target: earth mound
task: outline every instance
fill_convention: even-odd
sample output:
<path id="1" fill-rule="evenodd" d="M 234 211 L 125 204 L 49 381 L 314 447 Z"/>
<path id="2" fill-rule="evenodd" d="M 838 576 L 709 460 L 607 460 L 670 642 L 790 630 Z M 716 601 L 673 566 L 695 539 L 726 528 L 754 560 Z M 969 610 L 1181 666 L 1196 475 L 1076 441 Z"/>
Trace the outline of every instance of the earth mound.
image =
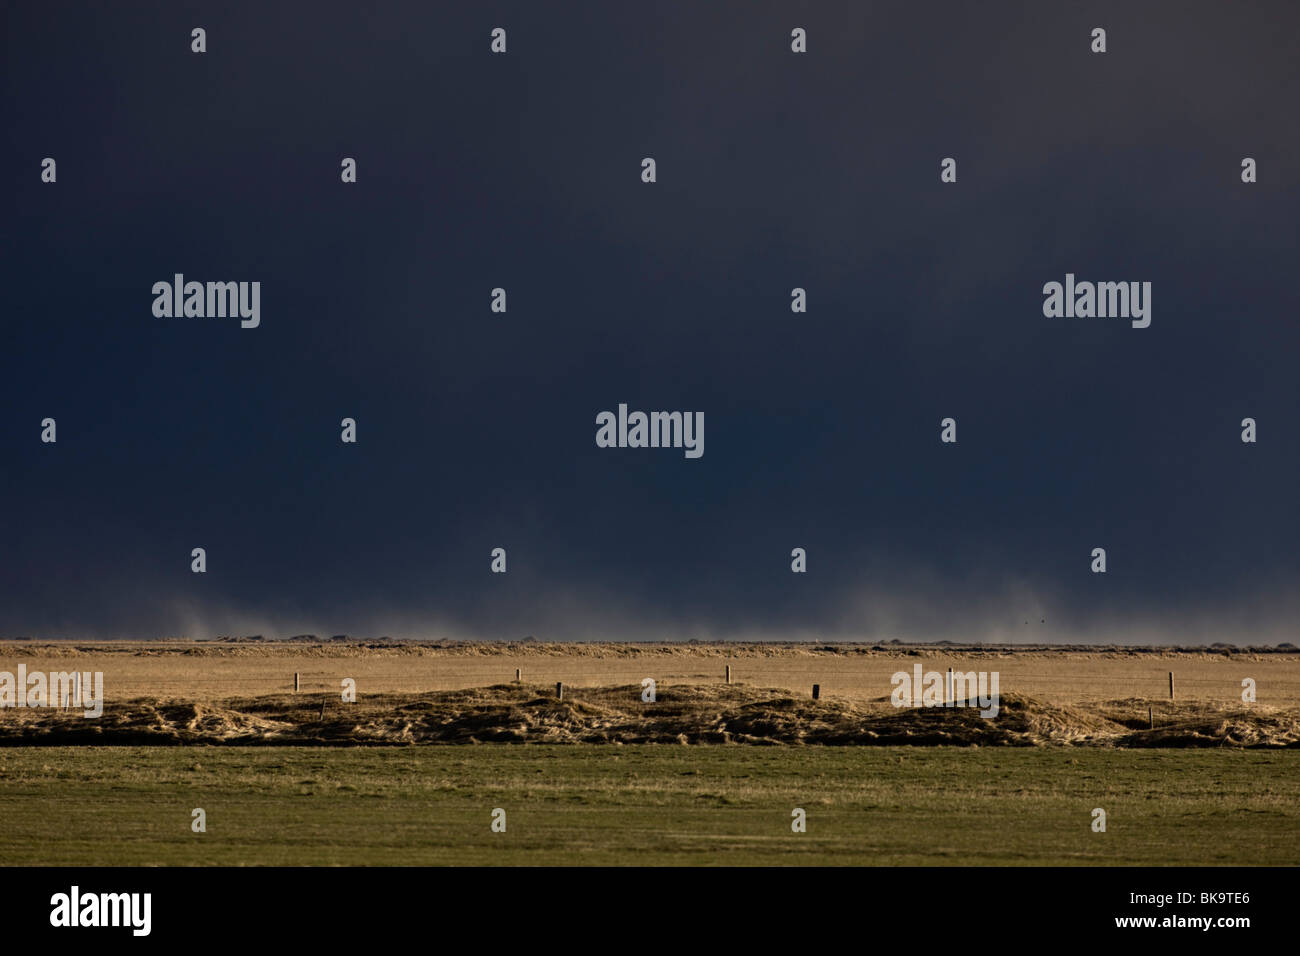
<path id="1" fill-rule="evenodd" d="M 1064 707 L 1015 694 L 1002 695 L 997 714 L 984 717 L 976 706 L 895 708 L 884 698 L 867 703 L 793 697 L 788 691 L 737 684 L 670 685 L 659 688 L 655 702 L 644 702 L 638 685 L 566 689 L 562 700 L 551 687 L 512 683 L 465 690 L 409 694 L 362 695 L 354 704 L 315 694 L 284 694 L 201 703 L 184 700 L 146 698 L 107 704 L 101 717 L 87 720 L 79 710 L 0 709 L 0 746 L 47 745 L 184 745 L 188 744 L 365 745 L 513 743 L 716 744 L 876 746 L 880 745 L 1190 747 L 1286 748 L 1300 746 L 1300 713 L 1271 709 L 1131 699 Z"/>

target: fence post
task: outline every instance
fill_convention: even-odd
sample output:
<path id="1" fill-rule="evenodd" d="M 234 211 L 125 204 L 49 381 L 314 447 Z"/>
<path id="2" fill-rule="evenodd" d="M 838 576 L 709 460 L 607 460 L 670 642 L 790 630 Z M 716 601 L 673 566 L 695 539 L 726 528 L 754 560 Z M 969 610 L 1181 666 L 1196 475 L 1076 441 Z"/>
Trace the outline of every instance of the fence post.
<path id="1" fill-rule="evenodd" d="M 1149 705 L 1149 728 L 1153 730 L 1154 728 L 1153 711 L 1153 707 Z"/>
<path id="2" fill-rule="evenodd" d="M 814 684 L 812 688 L 812 699 L 818 700 L 820 696 L 820 684 Z"/>
<path id="3" fill-rule="evenodd" d="M 1169 695 L 1171 700 L 1175 699 L 1174 682 L 1174 676 L 1172 671 L 1168 674 L 1169 680 Z"/>
<path id="4" fill-rule="evenodd" d="M 732 680 L 731 667 L 728 663 L 725 670 L 725 679 L 727 684 L 731 684 Z"/>
<path id="5" fill-rule="evenodd" d="M 300 676 L 299 672 L 294 672 L 294 693 L 298 692 L 300 688 Z"/>
<path id="6" fill-rule="evenodd" d="M 521 669 L 517 667 L 515 681 L 520 683 L 521 679 Z"/>
<path id="7" fill-rule="evenodd" d="M 563 698 L 563 686 L 562 682 L 557 682 L 556 687 L 556 691 L 557 699 L 562 700 Z"/>

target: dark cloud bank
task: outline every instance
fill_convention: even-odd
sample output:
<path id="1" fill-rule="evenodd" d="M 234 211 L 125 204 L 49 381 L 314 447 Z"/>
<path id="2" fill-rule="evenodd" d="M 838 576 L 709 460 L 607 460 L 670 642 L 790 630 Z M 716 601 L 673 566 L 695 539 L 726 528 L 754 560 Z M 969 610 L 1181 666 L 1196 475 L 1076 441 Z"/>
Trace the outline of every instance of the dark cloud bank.
<path id="1" fill-rule="evenodd" d="M 0 635 L 46 637 L 330 633 L 418 637 L 947 639 L 1266 643 L 1296 638 L 1298 259 L 1300 181 L 1294 5 L 815 4 L 499 5 L 491 11 L 307 5 L 31 5 L 5 13 L 5 310 L 0 355 Z M 704 412 L 706 451 L 596 448 L 596 414 L 618 407 Z M 178 273 L 197 280 L 260 280 L 262 322 L 153 316 L 151 286 Z M 1065 278 L 1152 282 L 1152 321 L 1044 318 L 1042 286 Z M 508 54 L 488 53 L 488 32 L 508 28 Z M 1091 27 L 1108 29 L 1109 53 L 1088 52 Z M 808 29 L 809 54 L 789 52 L 791 27 Z M 339 183 L 341 157 L 357 157 L 358 183 Z M 189 29 L 207 28 L 208 53 L 189 53 Z M 38 181 L 42 157 L 58 159 L 57 184 Z M 944 156 L 958 159 L 958 183 L 938 182 Z M 791 548 L 807 548 L 808 573 L 790 573 Z M 488 572 L 494 547 L 508 549 L 508 573 Z M 44 417 L 58 420 L 58 444 L 39 443 Z M 945 416 L 958 420 L 958 444 L 938 441 Z M 343 417 L 357 419 L 358 444 L 339 442 Z M 1258 160 L 1259 182 L 1239 181 L 1243 156 Z M 808 313 L 790 312 L 791 288 L 807 289 Z M 640 182 L 642 157 L 657 159 L 658 183 Z M 1107 574 L 1090 573 L 1092 548 L 1107 549 Z M 508 312 L 488 311 L 494 287 L 508 290 Z M 207 548 L 207 574 L 189 572 L 195 546 Z M 1258 420 L 1258 443 L 1238 438 L 1246 416 Z"/>

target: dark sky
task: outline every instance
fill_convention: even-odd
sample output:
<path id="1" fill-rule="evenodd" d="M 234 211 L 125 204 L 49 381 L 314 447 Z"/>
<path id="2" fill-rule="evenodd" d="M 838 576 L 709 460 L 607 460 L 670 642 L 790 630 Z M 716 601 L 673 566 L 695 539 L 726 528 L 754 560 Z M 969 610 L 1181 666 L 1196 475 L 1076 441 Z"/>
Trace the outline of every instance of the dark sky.
<path id="1" fill-rule="evenodd" d="M 55 3 L 11 2 L 4 9 L 4 302 L 0 347 L 0 636 L 64 637 L 314 633 L 393 637 L 972 639 L 1269 643 L 1297 638 L 1300 298 L 1300 67 L 1295 3 L 512 3 L 473 4 Z M 706 453 L 595 447 L 595 415 L 623 401 L 632 409 L 703 411 Z M 154 317 L 152 286 L 179 271 L 195 281 L 261 281 L 261 327 L 241 330 L 237 319 Z M 1152 282 L 1152 323 L 1043 316 L 1043 285 L 1070 272 L 1080 279 Z M 940 159 L 957 158 L 958 183 L 940 183 Z M 358 159 L 358 183 L 340 183 L 342 157 Z M 807 548 L 808 573 L 790 573 L 791 548 Z M 938 440 L 943 417 L 958 420 L 958 444 Z M 488 51 L 494 26 L 508 30 L 508 53 Z M 508 573 L 489 572 L 492 548 L 507 548 Z M 789 51 L 794 26 L 807 28 L 809 53 Z M 789 311 L 794 286 L 808 290 L 808 314 Z M 342 417 L 358 420 L 358 443 L 340 442 Z M 190 53 L 192 27 L 206 28 L 208 53 Z M 191 573 L 191 548 L 207 549 L 208 573 Z M 1106 548 L 1108 573 L 1090 573 L 1092 548 Z M 1089 52 L 1095 26 L 1108 30 L 1108 53 Z M 1245 416 L 1258 420 L 1258 443 L 1239 440 Z M 57 184 L 39 181 L 44 157 L 57 159 Z M 1245 156 L 1258 160 L 1258 183 L 1240 182 Z M 488 310 L 496 286 L 507 289 L 508 313 Z M 57 444 L 39 440 L 44 417 L 57 419 Z M 657 159 L 658 183 L 640 182 L 645 156 Z"/>

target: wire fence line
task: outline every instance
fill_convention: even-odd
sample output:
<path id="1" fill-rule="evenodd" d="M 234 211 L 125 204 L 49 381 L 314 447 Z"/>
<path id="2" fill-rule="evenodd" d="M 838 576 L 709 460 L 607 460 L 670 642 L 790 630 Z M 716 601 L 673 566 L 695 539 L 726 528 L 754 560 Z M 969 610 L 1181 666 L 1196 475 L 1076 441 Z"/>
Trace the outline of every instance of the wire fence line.
<path id="1" fill-rule="evenodd" d="M 844 668 L 805 666 L 760 666 L 755 674 L 732 663 L 729 677 L 721 667 L 717 672 L 663 672 L 621 664 L 599 668 L 568 667 L 560 664 L 527 668 L 503 668 L 497 677 L 480 668 L 448 674 L 436 668 L 375 672 L 344 667 L 280 672 L 275 674 L 232 674 L 155 678 L 108 674 L 112 682 L 138 696 L 181 696 L 187 689 L 237 698 L 243 688 L 260 694 L 340 692 L 344 680 L 354 679 L 358 693 L 451 692 L 498 684 L 549 685 L 561 683 L 576 690 L 627 683 L 636 686 L 646 677 L 654 679 L 657 687 L 727 683 L 808 692 L 815 682 L 824 694 L 877 698 L 889 696 L 895 684 L 877 667 L 872 674 L 843 672 Z M 1099 672 L 1051 673 L 1013 669 L 999 671 L 1000 689 L 1033 695 L 1036 690 L 1058 696 L 1073 686 L 1080 697 L 1098 697 L 1100 693 L 1083 693 L 1084 687 L 1105 688 L 1123 695 L 1162 700 L 1176 699 L 1169 684 L 1170 672 L 1162 669 L 1126 676 Z M 1245 677 L 1267 686 L 1270 698 L 1300 698 L 1300 678 L 1269 675 L 1266 669 L 1242 667 L 1237 675 L 1173 677 L 1184 698 L 1241 700 Z M 929 668 L 929 672 L 946 676 L 947 670 L 946 666 Z M 953 664 L 954 673 L 969 673 L 966 666 Z M 1023 682 L 1032 682 L 1040 687 L 1024 689 Z"/>
<path id="2" fill-rule="evenodd" d="M 287 675 L 263 676 L 234 675 L 211 677 L 148 679 L 130 677 L 122 682 L 143 686 L 169 686 L 211 683 L 293 683 L 293 672 Z M 1167 680 L 1166 674 L 1135 677 L 1117 677 L 1113 675 L 1047 675 L 1000 672 L 1003 679 L 1013 678 L 1068 683 L 1088 682 L 1135 683 Z M 439 679 L 440 675 L 400 674 L 381 674 L 340 671 L 328 674 L 299 672 L 304 683 L 307 679 L 321 680 L 363 677 L 367 680 L 384 680 L 403 683 L 417 682 L 423 678 Z M 620 675 L 602 671 L 557 670 L 548 673 L 549 678 L 618 679 Z M 642 675 L 659 681 L 694 682 L 704 679 L 714 682 L 725 682 L 723 676 L 682 674 L 658 674 L 648 672 Z M 1239 683 L 1242 677 L 1202 678 L 1177 676 L 1177 685 Z M 840 685 L 853 682 L 848 678 L 801 672 L 798 676 L 816 680 L 824 686 Z M 774 675 L 762 674 L 745 681 L 746 674 L 732 674 L 732 683 L 755 683 Z M 1284 680 L 1280 683 L 1300 688 L 1300 680 Z M 514 676 L 503 676 L 497 683 L 515 683 Z M 466 680 L 456 680 L 465 687 L 480 686 Z M 533 678 L 525 674 L 522 683 L 533 683 Z M 1280 682 L 1270 677 L 1269 683 Z"/>

